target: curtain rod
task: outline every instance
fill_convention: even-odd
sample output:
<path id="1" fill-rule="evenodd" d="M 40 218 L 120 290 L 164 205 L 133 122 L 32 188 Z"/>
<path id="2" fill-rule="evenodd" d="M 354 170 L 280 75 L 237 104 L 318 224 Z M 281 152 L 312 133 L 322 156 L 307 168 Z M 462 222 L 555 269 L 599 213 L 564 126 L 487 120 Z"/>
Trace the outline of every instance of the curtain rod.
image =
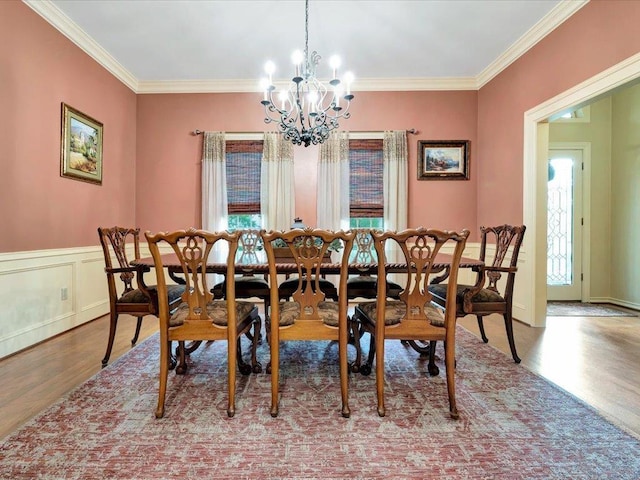
<path id="1" fill-rule="evenodd" d="M 349 131 L 349 133 L 364 134 L 378 134 L 383 132 L 363 131 Z M 262 133 L 263 132 L 223 132 L 226 133 L 233 134 L 250 135 Z M 416 128 L 406 129 L 406 133 L 413 134 L 418 134 L 419 132 Z M 190 133 L 195 136 L 205 133 L 201 130 L 197 129 Z"/>

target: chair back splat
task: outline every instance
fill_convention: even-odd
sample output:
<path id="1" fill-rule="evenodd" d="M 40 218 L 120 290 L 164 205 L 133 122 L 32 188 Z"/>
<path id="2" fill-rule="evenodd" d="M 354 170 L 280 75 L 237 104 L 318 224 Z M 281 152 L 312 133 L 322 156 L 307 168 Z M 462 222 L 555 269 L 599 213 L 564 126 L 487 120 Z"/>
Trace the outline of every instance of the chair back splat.
<path id="1" fill-rule="evenodd" d="M 275 417 L 278 413 L 279 368 L 279 349 L 280 341 L 293 340 L 338 340 L 340 377 L 342 404 L 342 415 L 347 418 L 350 414 L 348 402 L 348 376 L 347 345 L 349 333 L 349 324 L 347 314 L 348 303 L 346 289 L 349 261 L 354 236 L 353 232 L 335 232 L 327 230 L 306 228 L 292 230 L 285 232 L 261 232 L 268 261 L 271 292 L 271 313 L 267 323 L 267 332 L 271 356 L 270 366 L 272 386 L 271 415 Z M 291 255 L 286 261 L 295 265 L 297 277 L 288 280 L 293 283 L 293 290 L 283 299 L 278 287 L 276 247 L 283 244 Z M 332 251 L 340 257 L 340 272 L 337 293 L 329 292 L 327 288 L 335 289 L 334 285 L 322 278 L 322 265 L 333 261 L 326 256 Z"/>
<path id="2" fill-rule="evenodd" d="M 454 299 L 447 302 L 443 313 L 431 302 L 432 296 L 428 289 L 429 284 L 441 271 L 433 266 L 445 246 L 451 250 L 447 289 L 455 295 L 459 264 L 470 231 L 454 232 L 423 228 L 394 232 L 371 232 L 378 259 L 378 288 L 376 301 L 364 302 L 356 306 L 352 321 L 359 361 L 360 355 L 360 334 L 369 333 L 371 337 L 367 362 L 359 368 L 364 375 L 369 374 L 375 357 L 378 414 L 383 417 L 386 413 L 384 398 L 385 366 L 384 345 L 385 339 L 430 341 L 433 345 L 438 339 L 445 342 L 445 364 L 451 417 L 458 418 L 455 395 L 455 321 L 456 304 Z M 388 270 L 393 268 L 402 272 L 394 275 L 402 287 L 397 299 L 389 298 L 386 278 Z"/>
<path id="3" fill-rule="evenodd" d="M 184 366 L 180 373 L 186 370 L 184 341 L 197 341 L 226 340 L 228 363 L 228 402 L 227 413 L 230 418 L 235 414 L 236 363 L 242 375 L 261 370 L 256 360 L 257 343 L 261 324 L 257 307 L 252 303 L 235 300 L 235 282 L 226 282 L 225 299 L 216 298 L 210 290 L 207 278 L 207 264 L 212 255 L 214 246 L 226 248 L 227 277 L 233 278 L 235 271 L 235 256 L 238 245 L 239 232 L 210 232 L 193 229 L 153 234 L 149 231 L 145 234 L 154 260 L 158 285 L 160 332 L 160 380 L 158 404 L 156 411 L 156 418 L 163 417 L 170 356 L 170 341 L 179 341 L 179 365 Z M 177 259 L 180 266 L 178 273 L 183 276 L 186 287 L 179 306 L 173 312 L 166 301 L 167 287 L 165 267 L 160 247 L 169 247 Z M 244 334 L 252 340 L 252 366 L 245 363 L 242 357 L 240 337 Z"/>

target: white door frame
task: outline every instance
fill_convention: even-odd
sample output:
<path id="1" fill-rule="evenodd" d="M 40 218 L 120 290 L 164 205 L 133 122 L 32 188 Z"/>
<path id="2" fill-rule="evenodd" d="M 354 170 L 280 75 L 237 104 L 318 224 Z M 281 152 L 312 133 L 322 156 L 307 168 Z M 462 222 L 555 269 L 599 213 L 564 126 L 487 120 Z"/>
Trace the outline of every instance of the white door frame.
<path id="1" fill-rule="evenodd" d="M 521 272 L 526 281 L 522 284 L 527 290 L 523 296 L 525 302 L 523 306 L 524 321 L 533 326 L 546 326 L 546 198 L 546 183 L 548 175 L 546 164 L 546 155 L 549 145 L 547 120 L 552 116 L 562 113 L 566 109 L 579 107 L 583 104 L 590 103 L 599 97 L 609 94 L 611 90 L 624 85 L 640 77 L 640 53 L 639 53 L 527 111 L 524 114 L 523 168 L 523 220 L 528 229 L 523 246 L 526 252 L 526 260 Z"/>
<path id="2" fill-rule="evenodd" d="M 590 251 L 591 225 L 591 205 L 590 201 L 591 187 L 591 142 L 549 142 L 549 150 L 576 150 L 581 151 L 582 157 L 582 212 L 583 224 L 581 230 L 581 271 L 583 278 L 581 283 L 580 294 L 580 301 L 588 301 L 590 298 L 590 266 L 591 262 Z"/>

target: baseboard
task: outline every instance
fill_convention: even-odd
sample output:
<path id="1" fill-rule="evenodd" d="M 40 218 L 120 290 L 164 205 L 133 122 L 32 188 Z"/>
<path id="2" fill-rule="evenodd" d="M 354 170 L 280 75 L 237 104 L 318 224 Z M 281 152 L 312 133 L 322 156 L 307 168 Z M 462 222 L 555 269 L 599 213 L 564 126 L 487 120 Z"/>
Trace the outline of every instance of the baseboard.
<path id="1" fill-rule="evenodd" d="M 633 302 L 615 298 L 611 297 L 591 297 L 589 301 L 591 303 L 606 303 L 623 307 L 640 311 L 640 304 Z"/>

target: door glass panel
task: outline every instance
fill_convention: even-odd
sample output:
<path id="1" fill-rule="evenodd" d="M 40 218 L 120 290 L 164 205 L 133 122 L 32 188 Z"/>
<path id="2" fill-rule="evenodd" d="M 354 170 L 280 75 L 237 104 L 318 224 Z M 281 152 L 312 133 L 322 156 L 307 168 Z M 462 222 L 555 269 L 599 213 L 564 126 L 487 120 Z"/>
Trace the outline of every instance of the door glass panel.
<path id="1" fill-rule="evenodd" d="M 555 158 L 549 161 L 547 242 L 548 240 L 547 267 L 547 285 L 571 285 L 573 281 L 573 228 L 574 220 L 573 191 L 574 187 L 573 168 L 573 158 Z"/>

